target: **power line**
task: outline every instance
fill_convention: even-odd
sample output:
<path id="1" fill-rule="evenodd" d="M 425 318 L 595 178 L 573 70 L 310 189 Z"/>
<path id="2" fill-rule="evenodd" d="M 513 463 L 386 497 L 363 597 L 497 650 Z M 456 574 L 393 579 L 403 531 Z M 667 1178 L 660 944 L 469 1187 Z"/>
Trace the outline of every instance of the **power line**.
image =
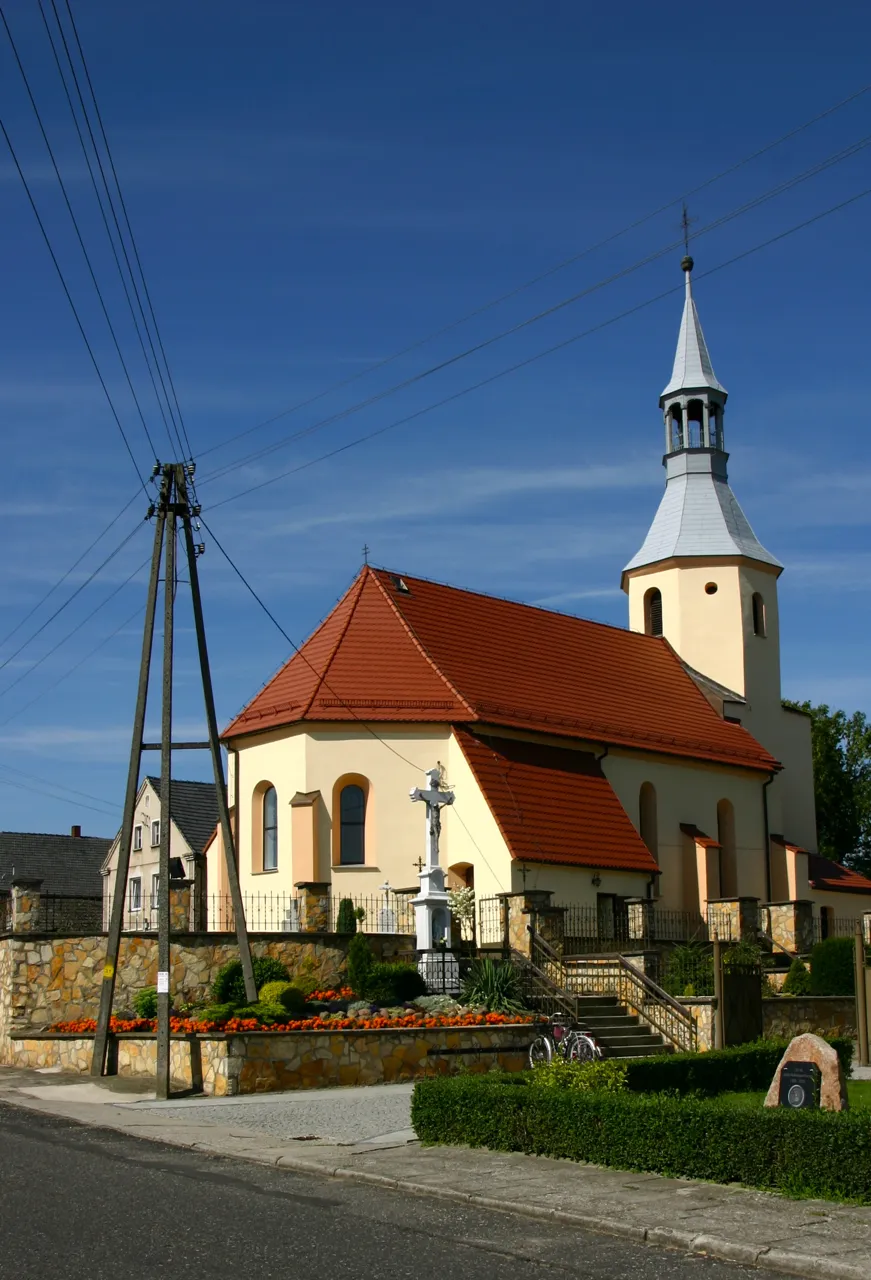
<path id="1" fill-rule="evenodd" d="M 104 379 L 92 347 L 47 233 L 29 186 L 4 123 L 0 117 L 0 129 L 11 155 L 44 241 L 49 253 L 80 333 L 117 426 L 146 498 L 149 497 L 145 483 L 141 476 L 132 448 Z"/>
<path id="2" fill-rule="evenodd" d="M 0 691 L 0 698 L 4 697 L 14 688 L 30 675 L 80 630 L 103 608 L 124 589 L 135 576 L 149 563 L 148 558 L 139 565 L 107 596 L 85 617 L 78 622 L 74 627 L 13 681 Z"/>
<path id="3" fill-rule="evenodd" d="M 168 418 L 158 391 L 152 367 L 145 347 L 145 343 L 109 223 L 89 152 L 86 145 L 61 62 L 54 36 L 49 25 L 42 0 L 39 0 L 39 8 L 63 89 L 97 201 L 103 223 L 143 356 L 160 413 L 172 451 L 181 446 L 173 442 Z M 126 257 L 126 250 L 112 203 L 99 155 L 87 115 L 85 121 L 103 181 L 105 192 L 115 223 L 122 250 Z M 127 265 L 133 287 L 136 293 L 136 283 L 128 260 Z M 68 56 L 75 86 L 78 88 L 75 70 Z M 152 345 L 152 354 L 156 363 L 156 355 Z"/>
<path id="4" fill-rule="evenodd" d="M 274 475 L 225 498 L 211 506 L 212 511 L 273 484 L 290 475 L 298 473 L 426 415 L 594 334 L 684 289 L 683 283 L 665 290 L 587 329 L 544 349 L 442 399 L 371 431 L 312 459 Z M 788 237 L 868 196 L 871 192 L 870 187 L 703 272 L 694 273 L 696 281 L 708 277 Z"/>
<path id="5" fill-rule="evenodd" d="M 436 374 L 572 305 L 582 299 L 658 260 L 683 244 L 683 235 L 629 265 L 615 272 L 527 318 L 411 376 L 406 379 L 332 415 L 222 467 L 201 478 L 206 485 L 245 464 L 256 461 L 277 451 L 292 442 L 348 417 Z M 697 238 L 732 221 L 771 199 L 814 177 L 871 145 L 871 133 L 796 175 L 763 192 L 705 225 L 696 234 Z"/>
<path id="6" fill-rule="evenodd" d="M 166 354 L 159 326 L 125 200 L 94 87 L 69 0 L 65 0 L 65 5 L 90 96 L 93 104 L 98 126 L 115 184 L 124 221 L 140 276 L 147 306 L 173 398 L 180 430 L 186 446 L 188 458 L 192 460 L 193 456 L 171 370 Z M 54 0 L 50 1 L 63 38 L 63 31 Z M 163 386 L 163 376 L 158 362 L 159 375 Z"/>
<path id="7" fill-rule="evenodd" d="M 72 796 L 94 801 L 99 804 L 117 811 L 117 805 L 101 797 L 97 797 L 92 795 L 43 778 L 26 772 L 7 764 L 0 764 L 0 769 L 13 773 L 20 777 L 27 779 L 31 782 L 35 782 L 56 791 L 68 792 Z"/>
<path id="8" fill-rule="evenodd" d="M 8 642 L 20 629 L 64 583 L 95 546 L 103 539 L 139 496 L 137 490 L 131 498 L 96 538 L 89 545 L 69 568 L 32 607 L 19 621 L 7 635 L 0 640 L 0 648 Z"/>
<path id="9" fill-rule="evenodd" d="M 130 391 L 149 445 L 156 458 L 157 454 L 113 324 L 76 216 L 71 204 L 65 183 L 61 174 L 28 78 L 4 12 L 0 6 L 0 16 L 45 145 L 88 270 Z"/>
<path id="10" fill-rule="evenodd" d="M 0 776 L 0 786 L 12 787 L 41 795 L 42 797 L 69 804 L 73 802 L 67 797 L 60 795 L 47 793 L 45 789 L 32 786 L 25 783 L 6 778 Z M 113 814 L 81 800 L 76 802 L 77 808 L 88 809 L 99 814 L 104 817 L 112 817 Z"/>
<path id="11" fill-rule="evenodd" d="M 33 705 L 48 693 L 55 689 L 77 670 L 82 666 L 119 633 L 134 622 L 144 612 L 144 606 L 139 606 L 132 615 L 121 623 L 92 649 L 69 668 L 57 679 L 51 684 L 44 687 L 36 696 L 13 712 L 4 720 L 0 722 L 0 727 L 4 727 Z"/>
<path id="12" fill-rule="evenodd" d="M 733 173 L 861 97 L 871 89 L 871 84 L 867 84 L 811 118 L 664 204 L 544 271 L 389 356 L 335 383 L 318 393 L 283 410 L 269 418 L 221 441 L 200 453 L 201 458 L 319 401 L 328 395 L 392 363 L 521 293 L 606 246 Z"/>
<path id="13" fill-rule="evenodd" d="M 99 574 L 123 549 L 137 533 L 141 525 L 137 524 L 122 541 L 91 573 L 75 590 L 16 650 L 0 663 L 0 670 L 4 669 L 11 662 L 63 612 L 68 606 Z"/>

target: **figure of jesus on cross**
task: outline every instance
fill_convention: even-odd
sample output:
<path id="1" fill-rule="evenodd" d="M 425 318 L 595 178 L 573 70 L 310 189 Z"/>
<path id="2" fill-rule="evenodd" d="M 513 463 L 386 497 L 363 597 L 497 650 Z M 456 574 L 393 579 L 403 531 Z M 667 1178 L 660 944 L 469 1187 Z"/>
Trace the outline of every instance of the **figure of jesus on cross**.
<path id="1" fill-rule="evenodd" d="M 444 870 L 439 863 L 439 848 L 441 829 L 441 809 L 454 803 L 454 792 L 441 789 L 442 769 L 440 764 L 426 773 L 430 785 L 426 788 L 413 788 L 409 795 L 413 802 L 424 802 L 426 807 L 426 839 L 425 862 L 420 871 L 420 894 L 412 902 L 415 912 L 418 951 L 426 952 L 444 944 L 448 935 L 449 921 L 448 898 L 444 882 Z"/>

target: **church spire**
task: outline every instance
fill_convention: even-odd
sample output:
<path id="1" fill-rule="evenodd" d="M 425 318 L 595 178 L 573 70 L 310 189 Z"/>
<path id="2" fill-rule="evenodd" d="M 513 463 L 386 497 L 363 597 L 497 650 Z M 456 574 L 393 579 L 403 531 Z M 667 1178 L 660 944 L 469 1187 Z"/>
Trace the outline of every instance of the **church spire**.
<path id="1" fill-rule="evenodd" d="M 702 329 L 692 291 L 692 277 L 693 259 L 687 254 L 680 264 L 685 274 L 685 302 L 671 379 L 662 393 L 661 402 L 663 408 L 665 400 L 681 392 L 713 391 L 725 400 L 727 392 L 716 378 Z"/>
<path id="2" fill-rule="evenodd" d="M 687 253 L 681 264 L 685 277 L 685 301 L 672 375 L 660 398 L 665 420 L 665 455 L 689 450 L 724 450 L 723 433 L 723 414 L 727 396 L 726 390 L 715 376 L 692 291 L 692 276 L 693 260 Z"/>

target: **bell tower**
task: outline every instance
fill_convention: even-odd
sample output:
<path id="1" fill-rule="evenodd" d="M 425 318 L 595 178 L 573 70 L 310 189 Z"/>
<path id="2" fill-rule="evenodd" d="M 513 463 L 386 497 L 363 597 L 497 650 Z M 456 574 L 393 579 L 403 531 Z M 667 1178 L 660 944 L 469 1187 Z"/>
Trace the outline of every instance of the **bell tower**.
<path id="1" fill-rule="evenodd" d="M 672 374 L 659 400 L 664 417 L 666 489 L 642 547 L 623 570 L 622 585 L 629 597 L 630 628 L 665 637 L 688 665 L 734 692 L 758 712 L 766 705 L 779 714 L 781 705 L 777 579 L 783 567 L 758 541 L 728 483 L 724 425 L 727 392 L 715 376 L 692 291 L 693 259 L 687 254 L 681 264 L 685 277 L 685 301 Z"/>

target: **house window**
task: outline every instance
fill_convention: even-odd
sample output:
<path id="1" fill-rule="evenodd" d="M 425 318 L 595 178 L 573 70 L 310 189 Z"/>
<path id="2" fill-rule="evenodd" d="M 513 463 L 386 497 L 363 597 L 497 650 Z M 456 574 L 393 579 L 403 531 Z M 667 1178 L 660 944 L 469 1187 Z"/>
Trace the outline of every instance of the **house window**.
<path id="1" fill-rule="evenodd" d="M 752 612 L 753 634 L 764 638 L 766 635 L 766 628 L 765 607 L 763 597 L 757 592 L 752 595 Z"/>
<path id="2" fill-rule="evenodd" d="M 135 825 L 133 832 L 133 850 L 138 851 L 142 849 L 142 829 L 141 825 Z"/>
<path id="3" fill-rule="evenodd" d="M 340 865 L 362 865 L 365 861 L 365 818 L 366 798 L 363 788 L 356 784 L 348 784 L 342 788 L 340 795 Z"/>
<path id="4" fill-rule="evenodd" d="M 663 633 L 663 617 L 662 598 L 660 590 L 652 587 L 644 596 L 644 617 L 646 634 L 653 636 L 661 637 Z"/>
<path id="5" fill-rule="evenodd" d="M 140 877 L 130 878 L 128 887 L 129 899 L 129 910 L 132 912 L 141 912 L 142 902 L 141 888 L 142 884 Z"/>
<path id="6" fill-rule="evenodd" d="M 159 891 L 160 877 L 158 873 L 152 874 L 151 883 L 151 910 L 157 910 L 159 899 Z"/>
<path id="7" fill-rule="evenodd" d="M 263 793 L 263 829 L 262 864 L 264 872 L 277 870 L 278 861 L 277 846 L 277 795 L 274 787 L 270 787 Z"/>
<path id="8" fill-rule="evenodd" d="M 160 820 L 154 820 L 151 824 L 151 843 L 152 847 L 159 846 L 160 842 Z"/>

